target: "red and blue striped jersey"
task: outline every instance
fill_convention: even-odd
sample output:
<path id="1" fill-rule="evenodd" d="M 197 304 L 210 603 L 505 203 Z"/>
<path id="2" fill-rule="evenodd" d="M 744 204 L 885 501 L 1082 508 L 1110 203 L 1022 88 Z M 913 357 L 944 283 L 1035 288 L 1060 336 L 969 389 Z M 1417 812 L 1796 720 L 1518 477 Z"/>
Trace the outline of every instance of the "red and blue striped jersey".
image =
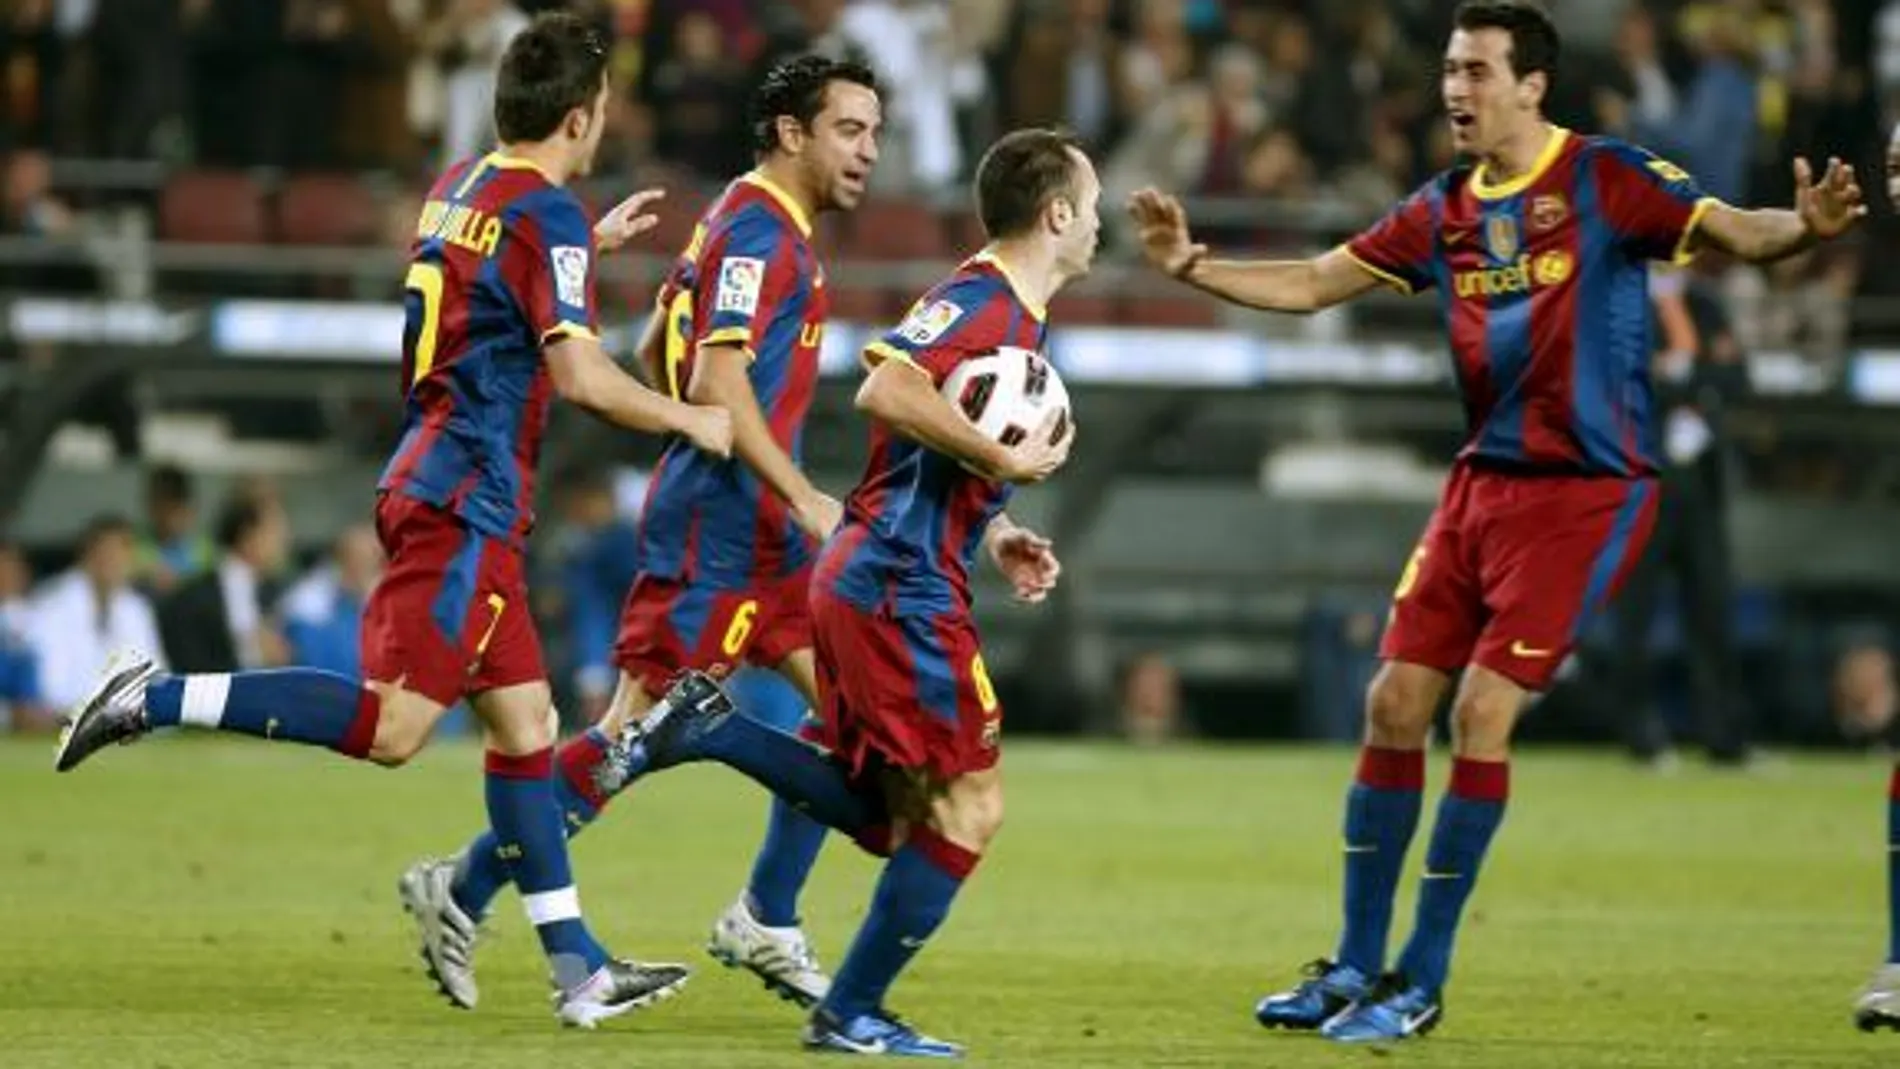
<path id="1" fill-rule="evenodd" d="M 1405 293 L 1436 288 L 1465 409 L 1468 436 L 1459 456 L 1524 469 L 1631 477 L 1652 473 L 1658 466 L 1649 369 L 1652 347 L 1647 277 L 1650 259 L 1688 259 L 1690 235 L 1714 198 L 1704 197 L 1688 174 L 1646 151 L 1611 138 L 1578 136 L 1557 128 L 1533 168 L 1520 178 L 1496 183 L 1486 180 L 1482 166 L 1457 168 L 1439 175 L 1344 247 L 1362 266 Z"/>
<path id="2" fill-rule="evenodd" d="M 979 477 L 953 458 L 874 423 L 866 472 L 846 502 L 846 519 L 827 547 L 814 583 L 826 583 L 842 599 L 871 611 L 889 604 L 900 614 L 967 611 L 971 604 L 968 574 L 987 526 L 1006 505 L 1014 487 Z M 867 365 L 895 359 L 927 375 L 938 389 L 961 363 L 1009 347 L 1042 352 L 1047 332 L 1044 310 L 1025 301 L 1002 263 L 985 253 L 968 260 L 915 304 L 902 323 L 865 348 Z"/>
<path id="3" fill-rule="evenodd" d="M 756 172 L 734 181 L 706 211 L 661 288 L 655 313 L 664 316 L 665 379 L 675 398 L 687 391 L 701 345 L 730 345 L 743 349 L 750 359 L 749 379 L 776 443 L 796 463 L 802 463 L 803 428 L 817 382 L 819 353 L 828 305 L 822 268 L 809 242 L 810 224 L 799 204 Z M 640 523 L 640 569 L 658 576 L 735 583 L 784 577 L 807 565 L 814 551 L 811 539 L 793 522 L 788 505 L 736 456 L 727 460 L 701 451 L 682 437 L 671 437 L 654 472 Z"/>
<path id="4" fill-rule="evenodd" d="M 557 336 L 595 336 L 592 230 L 585 210 L 575 196 L 527 162 L 495 154 L 458 163 L 439 178 L 424 203 L 406 277 L 403 349 L 404 430 L 378 484 L 379 491 L 399 493 L 452 511 L 473 529 L 519 547 L 532 527 L 535 472 L 553 390 L 541 348 Z"/>

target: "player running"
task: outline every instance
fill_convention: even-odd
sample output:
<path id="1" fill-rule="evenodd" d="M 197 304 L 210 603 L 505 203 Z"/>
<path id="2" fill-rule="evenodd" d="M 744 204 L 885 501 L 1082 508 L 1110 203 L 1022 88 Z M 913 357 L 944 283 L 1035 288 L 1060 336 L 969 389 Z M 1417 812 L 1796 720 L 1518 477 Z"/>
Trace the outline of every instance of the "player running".
<path id="1" fill-rule="evenodd" d="M 393 767 L 419 752 L 445 708 L 466 696 L 487 729 L 486 802 L 506 863 L 548 958 L 559 1020 L 583 1028 L 671 994 L 687 979 L 684 967 L 613 960 L 583 923 L 554 794 L 550 693 L 525 587 L 523 549 L 532 521 L 535 469 L 552 393 L 630 430 L 683 434 L 700 448 L 723 456 L 732 442 L 728 413 L 663 397 L 618 370 L 595 335 L 594 259 L 654 225 L 642 209 L 657 193 L 638 193 L 608 213 L 590 233 L 583 208 L 563 184 L 589 170 L 605 123 L 606 47 L 584 21 L 548 14 L 514 39 L 500 62 L 494 111 L 501 149 L 454 166 L 437 181 L 424 205 L 405 283 L 405 432 L 379 483 L 375 521 L 390 564 L 365 606 L 362 680 L 310 668 L 166 677 L 145 657 L 110 667 L 95 693 L 77 710 L 60 743 L 56 767 L 67 771 L 110 742 L 130 742 L 158 728 L 188 726 L 314 745 Z"/>
<path id="2" fill-rule="evenodd" d="M 765 77 L 752 102 L 752 136 L 759 163 L 710 206 L 661 290 L 641 347 L 657 377 L 674 396 L 720 405 L 733 413 L 735 461 L 709 456 L 682 439 L 671 441 L 655 470 L 639 529 L 638 572 L 625 602 L 615 652 L 620 682 L 607 715 L 560 751 L 555 788 L 571 835 L 580 833 L 637 776 L 624 735 L 685 668 L 721 675 L 748 661 L 776 670 L 815 707 L 817 696 L 807 595 L 815 546 L 838 525 L 840 503 L 815 488 L 799 467 L 803 426 L 814 393 L 828 297 L 822 270 L 809 241 L 817 214 L 856 208 L 876 160 L 881 111 L 875 76 L 863 66 L 808 55 L 779 64 Z M 716 922 L 708 949 L 721 961 L 750 969 L 781 995 L 807 1007 L 823 997 L 829 984 L 798 924 L 797 897 L 824 841 L 824 826 L 776 801 L 749 888 Z M 423 951 L 452 1002 L 468 1008 L 478 996 L 471 962 L 477 924 L 508 878 L 491 831 L 451 859 L 418 862 L 402 879 L 405 901 L 421 923 Z"/>
<path id="3" fill-rule="evenodd" d="M 1087 272 L 1097 241 L 1099 185 L 1092 165 L 1071 139 L 1053 131 L 1022 129 L 999 140 L 978 164 L 977 208 L 992 243 L 918 301 L 904 322 L 864 350 L 869 373 L 855 402 L 873 421 L 868 469 L 845 505 L 845 520 L 819 553 L 811 593 L 825 751 L 737 715 L 706 676 L 692 673 L 650 713 L 633 745 L 633 761 L 650 770 L 708 758 L 732 766 L 888 861 L 861 929 L 803 1035 L 809 1048 L 859 1054 L 956 1058 L 960 1046 L 922 1035 L 884 1008 L 889 987 L 939 925 L 1001 824 L 1003 800 L 998 758 L 1003 714 L 981 658 L 967 574 L 980 548 L 987 552 L 1022 601 L 1041 601 L 1055 585 L 1061 568 L 1047 541 L 1011 522 L 1002 511 L 1016 484 L 1040 481 L 1063 465 L 1075 435 L 1054 416 L 1012 448 L 985 437 L 940 391 L 962 363 L 1009 347 L 1040 354 L 1047 340 L 1046 304 L 1063 285 Z"/>
<path id="4" fill-rule="evenodd" d="M 1656 493 L 1645 283 L 1649 259 L 1686 259 L 1704 245 L 1759 263 L 1788 255 L 1848 230 L 1865 211 L 1851 170 L 1832 160 L 1819 184 L 1797 160 L 1795 209 L 1743 211 L 1702 196 L 1687 173 L 1615 139 L 1578 136 L 1548 124 L 1541 112 L 1558 56 L 1558 35 L 1545 14 L 1528 4 L 1482 0 L 1460 6 L 1444 59 L 1442 89 L 1456 147 L 1472 158 L 1435 178 L 1344 247 L 1301 262 L 1219 262 L 1192 241 L 1179 203 L 1149 189 L 1131 204 L 1147 258 L 1170 275 L 1232 302 L 1275 311 L 1312 312 L 1386 284 L 1406 293 L 1437 287 L 1467 416 L 1467 437 L 1436 510 L 1397 584 L 1377 675 L 1367 693 L 1365 744 L 1345 813 L 1344 931 L 1333 960 L 1317 962 L 1297 989 L 1261 1000 L 1255 1013 L 1263 1025 L 1313 1029 L 1341 1041 L 1396 1039 L 1425 1032 L 1441 1021 L 1455 931 L 1508 798 L 1510 733 L 1531 692 L 1545 688 L 1590 619 L 1611 598 L 1650 532 Z M 1420 815 L 1425 750 L 1435 712 L 1462 672 L 1452 709 L 1454 766 L 1426 854 L 1413 934 L 1391 973 L 1385 973 L 1388 928 L 1403 861 Z"/>
<path id="5" fill-rule="evenodd" d="M 1889 948 L 1885 961 L 1856 999 L 1854 1013 L 1856 1025 L 1864 1032 L 1884 1028 L 1900 1031 L 1900 763 L 1895 764 L 1889 780 L 1887 834 L 1888 855 Z M 1890 202 L 1900 204 L 1900 125 L 1895 125 L 1885 155 L 1885 179 Z"/>

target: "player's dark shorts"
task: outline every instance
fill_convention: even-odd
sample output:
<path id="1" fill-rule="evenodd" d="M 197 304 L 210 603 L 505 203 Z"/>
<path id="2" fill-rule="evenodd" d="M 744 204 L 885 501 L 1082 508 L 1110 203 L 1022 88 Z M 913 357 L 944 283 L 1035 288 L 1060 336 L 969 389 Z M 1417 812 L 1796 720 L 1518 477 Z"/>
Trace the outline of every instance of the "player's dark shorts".
<path id="1" fill-rule="evenodd" d="M 940 782 L 994 767 L 999 759 L 1002 712 L 981 656 L 974 623 L 965 612 L 898 615 L 888 608 L 870 611 L 847 602 L 820 583 L 812 589 L 811 607 L 821 711 L 818 741 L 843 759 L 854 774 L 880 765 L 925 772 Z"/>
<path id="2" fill-rule="evenodd" d="M 1653 526 L 1659 489 L 1655 479 L 1528 474 L 1486 469 L 1462 461 L 1452 470 L 1440 501 L 1400 579 L 1380 651 L 1381 657 L 1456 672 L 1469 663 L 1479 664 L 1533 690 L 1544 690 L 1588 624 L 1610 601 L 1641 554 Z"/>
<path id="3" fill-rule="evenodd" d="M 614 650 L 615 663 L 652 695 L 662 694 L 671 679 L 686 668 L 723 676 L 745 662 L 773 668 L 794 652 L 813 647 L 808 595 L 811 572 L 809 566 L 788 576 L 747 585 L 728 585 L 639 574 L 624 603 Z"/>
<path id="4" fill-rule="evenodd" d="M 489 689 L 543 680 L 547 677 L 530 610 L 522 554 L 506 542 L 475 531 L 454 514 L 397 493 L 383 493 L 376 504 L 376 529 L 387 559 L 387 568 L 366 602 L 360 641 L 362 668 L 368 680 L 399 683 L 444 705 Z"/>

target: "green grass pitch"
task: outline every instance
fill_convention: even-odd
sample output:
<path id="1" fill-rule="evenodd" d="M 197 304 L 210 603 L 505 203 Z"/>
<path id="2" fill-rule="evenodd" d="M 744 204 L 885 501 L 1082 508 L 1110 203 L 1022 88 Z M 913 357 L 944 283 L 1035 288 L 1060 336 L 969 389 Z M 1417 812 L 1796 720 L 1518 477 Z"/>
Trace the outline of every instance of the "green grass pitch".
<path id="1" fill-rule="evenodd" d="M 970 1044 L 973 1065 L 1023 1067 L 1289 1067 L 1388 1064 L 1546 1069 L 1622 1066 L 1892 1067 L 1900 1064 L 1900 1035 L 1862 1036 L 1849 1025 L 1849 999 L 1884 949 L 1884 764 L 1802 758 L 1769 773 L 1642 775 L 1610 757 L 1534 751 L 1517 760 L 1512 807 L 1467 918 L 1444 1026 L 1432 1037 L 1380 1053 L 1259 1030 L 1249 1016 L 1254 998 L 1330 947 L 1336 930 L 1340 800 L 1352 758 L 1344 749 L 1192 748 L 1155 753 L 1030 743 L 1009 750 L 1009 824 L 943 930 L 895 992 L 892 1005 L 929 1031 Z M 327 755 L 248 744 L 165 739 L 105 754 L 74 775 L 55 777 L 46 740 L 0 743 L 0 1066 L 139 1069 L 239 1066 L 769 1067 L 813 1064 L 796 1046 L 799 1013 L 702 956 L 704 931 L 741 885 L 763 815 L 763 793 L 721 768 L 684 769 L 641 784 L 576 849 L 584 906 L 596 928 L 619 953 L 692 963 L 697 974 L 680 998 L 590 1033 L 562 1033 L 547 1008 L 539 954 L 512 894 L 501 901 L 480 957 L 483 1003 L 476 1013 L 451 1012 L 426 988 L 392 890 L 396 873 L 417 854 L 450 850 L 475 830 L 481 802 L 476 749 L 448 743 L 400 773 L 357 768 Z M 831 844 L 804 904 L 823 955 L 835 964 L 861 911 L 876 870 L 846 843 Z M 1402 900 L 1395 949 L 1409 927 L 1410 899 Z M 1431 764 L 1431 791 L 1445 780 L 1442 755 Z M 1416 876 L 1425 830 L 1407 868 Z"/>

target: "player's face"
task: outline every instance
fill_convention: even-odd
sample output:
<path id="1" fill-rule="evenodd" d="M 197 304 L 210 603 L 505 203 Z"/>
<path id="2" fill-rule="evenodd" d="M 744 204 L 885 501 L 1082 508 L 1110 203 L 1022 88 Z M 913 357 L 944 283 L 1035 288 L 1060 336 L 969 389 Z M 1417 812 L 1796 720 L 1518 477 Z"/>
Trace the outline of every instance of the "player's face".
<path id="1" fill-rule="evenodd" d="M 1527 122 L 1536 122 L 1542 95 L 1544 75 L 1534 73 L 1521 80 L 1515 76 L 1510 60 L 1512 39 L 1507 31 L 1489 28 L 1471 31 L 1459 29 L 1452 34 L 1444 59 L 1441 87 L 1455 151 L 1486 155 L 1520 131 Z"/>
<path id="2" fill-rule="evenodd" d="M 1089 270 L 1098 245 L 1100 228 L 1099 207 L 1101 188 L 1095 169 L 1086 154 L 1072 148 L 1069 152 L 1076 165 L 1074 197 L 1065 223 L 1058 231 L 1059 252 L 1058 260 L 1066 276 L 1073 278 L 1086 274 Z"/>
<path id="3" fill-rule="evenodd" d="M 875 92 L 854 82 L 834 81 L 827 88 L 825 105 L 813 121 L 800 154 L 813 189 L 819 193 L 819 210 L 853 210 L 861 202 L 879 154 L 877 141 L 881 128 L 881 104 Z"/>

